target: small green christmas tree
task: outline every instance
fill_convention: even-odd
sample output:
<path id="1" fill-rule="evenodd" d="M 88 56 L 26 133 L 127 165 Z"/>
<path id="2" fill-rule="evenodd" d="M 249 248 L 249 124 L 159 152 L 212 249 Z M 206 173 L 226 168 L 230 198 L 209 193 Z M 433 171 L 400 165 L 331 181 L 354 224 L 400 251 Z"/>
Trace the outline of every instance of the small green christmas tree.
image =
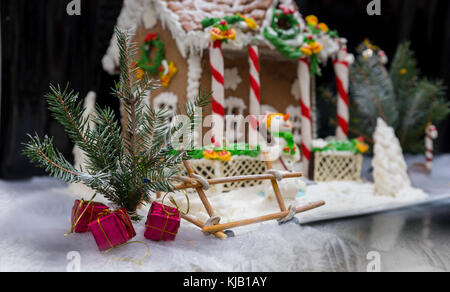
<path id="1" fill-rule="evenodd" d="M 358 55 L 350 70 L 350 119 L 349 130 L 351 134 L 365 137 L 368 142 L 372 142 L 371 138 L 376 126 L 377 118 L 382 117 L 389 126 L 393 127 L 404 151 L 410 153 L 419 153 L 424 151 L 423 138 L 425 134 L 425 128 L 428 123 L 437 123 L 445 118 L 450 112 L 450 105 L 445 99 L 445 89 L 441 80 L 432 81 L 426 78 L 420 78 L 420 71 L 413 53 L 408 42 L 403 43 L 398 46 L 395 56 L 388 71 L 383 61 L 384 51 L 366 41 L 357 48 Z M 335 99 L 328 88 L 321 88 L 318 93 L 329 103 L 335 104 Z"/>
<path id="2" fill-rule="evenodd" d="M 144 74 L 142 79 L 135 78 L 137 69 L 133 63 L 136 51 L 135 46 L 130 43 L 130 35 L 117 29 L 116 33 L 120 54 L 120 80 L 113 91 L 113 95 L 120 99 L 127 113 L 126 128 L 122 130 L 120 123 L 111 109 L 95 107 L 94 127 L 89 126 L 88 119 L 83 117 L 84 109 L 78 95 L 68 89 L 62 90 L 58 87 L 50 86 L 50 92 L 46 96 L 52 115 L 64 128 L 70 138 L 86 155 L 86 169 L 77 170 L 64 158 L 61 152 L 54 148 L 52 139 L 47 137 L 42 140 L 36 135 L 30 136 L 30 141 L 25 146 L 23 153 L 54 177 L 70 183 L 81 182 L 104 196 L 119 207 L 124 207 L 134 219 L 138 219 L 136 208 L 143 202 L 148 202 L 152 193 L 173 191 L 172 178 L 177 173 L 177 167 L 183 160 L 190 159 L 186 151 L 175 149 L 170 145 L 170 138 L 174 136 L 179 137 L 183 129 L 193 129 L 200 120 L 195 113 L 197 107 L 203 107 L 210 103 L 211 95 L 201 94 L 193 101 L 185 104 L 185 113 L 190 123 L 187 128 L 183 123 L 179 122 L 173 127 L 169 121 L 170 115 L 168 111 L 163 109 L 157 112 L 150 106 L 145 106 L 143 100 L 149 91 L 158 86 Z M 191 135 L 183 135 L 183 139 L 191 139 Z M 184 140 L 183 145 L 191 142 Z"/>
<path id="3" fill-rule="evenodd" d="M 421 79 L 419 70 L 414 54 L 410 48 L 410 42 L 400 44 L 391 65 L 389 74 L 392 81 L 398 113 L 398 119 L 395 130 L 398 137 L 403 148 L 406 152 L 416 153 L 424 151 L 424 145 L 423 141 L 426 125 L 429 123 L 438 123 L 447 117 L 450 112 L 450 105 L 445 98 L 446 91 L 442 80 L 431 80 L 425 77 Z"/>

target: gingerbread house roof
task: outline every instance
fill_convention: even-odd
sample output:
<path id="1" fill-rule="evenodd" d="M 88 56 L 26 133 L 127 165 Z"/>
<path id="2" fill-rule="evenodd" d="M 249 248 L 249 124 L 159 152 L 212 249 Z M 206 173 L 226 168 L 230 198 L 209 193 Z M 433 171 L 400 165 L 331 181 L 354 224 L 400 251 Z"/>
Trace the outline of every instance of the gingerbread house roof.
<path id="1" fill-rule="evenodd" d="M 203 29 L 201 23 L 204 18 L 221 18 L 239 13 L 254 19 L 259 26 L 258 30 L 252 31 L 245 27 L 240 27 L 235 41 L 224 44 L 224 50 L 243 50 L 250 44 L 255 44 L 269 49 L 267 53 L 273 53 L 278 56 L 274 46 L 261 34 L 266 27 L 270 29 L 272 18 L 271 10 L 279 4 L 292 9 L 294 16 L 303 28 L 301 33 L 294 39 L 285 42 L 290 45 L 298 47 L 303 43 L 304 35 L 307 31 L 305 23 L 294 0 L 124 0 L 124 5 L 118 19 L 117 26 L 121 29 L 132 30 L 142 25 L 147 29 L 152 29 L 159 22 L 163 28 L 170 32 L 177 45 L 180 54 L 185 58 L 192 54 L 200 55 L 209 45 L 210 41 L 209 28 Z M 104 69 L 111 74 L 115 74 L 119 59 L 119 52 L 115 37 L 113 36 L 107 52 L 102 61 Z M 337 52 L 337 41 L 325 38 L 319 41 L 323 46 L 322 57 L 327 58 Z"/>
<path id="2" fill-rule="evenodd" d="M 204 49 L 208 47 L 209 43 L 209 33 L 202 28 L 201 22 L 205 17 L 216 18 L 220 18 L 238 13 L 244 14 L 245 16 L 253 18 L 260 27 L 256 33 L 248 31 L 238 34 L 238 40 L 225 45 L 225 49 L 241 50 L 252 42 L 258 41 L 270 46 L 261 35 L 261 28 L 270 25 L 271 13 L 267 12 L 279 3 L 293 7 L 295 11 L 295 16 L 301 21 L 303 21 L 294 0 L 124 0 L 124 4 L 116 25 L 121 29 L 132 30 L 140 25 L 144 25 L 146 29 L 151 29 L 159 21 L 164 27 L 170 31 L 175 41 L 182 56 L 187 57 L 191 53 L 201 54 Z M 106 54 L 102 61 L 104 69 L 111 74 L 115 73 L 118 63 L 118 48 L 116 43 L 115 36 L 113 36 Z"/>
<path id="3" fill-rule="evenodd" d="M 265 18 L 267 11 L 272 7 L 274 0 L 162 0 L 167 3 L 167 8 L 169 9 L 179 17 L 179 21 L 185 32 L 202 30 L 201 21 L 207 17 L 212 17 L 221 18 L 225 16 L 240 13 L 252 18 L 261 26 Z"/>

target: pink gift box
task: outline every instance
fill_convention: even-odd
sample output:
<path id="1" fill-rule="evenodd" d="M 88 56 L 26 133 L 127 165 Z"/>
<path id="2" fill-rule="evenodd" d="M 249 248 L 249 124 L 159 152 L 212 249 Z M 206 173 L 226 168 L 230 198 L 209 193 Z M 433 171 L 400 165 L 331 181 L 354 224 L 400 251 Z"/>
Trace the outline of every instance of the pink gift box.
<path id="1" fill-rule="evenodd" d="M 89 202 L 82 200 L 76 200 L 72 209 L 71 218 L 71 222 L 73 226 L 77 220 L 78 222 L 74 228 L 74 232 L 81 233 L 89 231 L 89 227 L 88 224 L 97 219 L 100 213 L 109 208 L 101 203 L 93 202 L 87 206 Z M 83 214 L 79 220 L 80 214 Z M 88 207 L 86 211 L 84 210 Z"/>
<path id="2" fill-rule="evenodd" d="M 100 251 L 106 250 L 127 242 L 136 235 L 136 234 L 130 219 L 125 209 L 121 208 L 109 214 L 94 221 L 89 224 L 89 228 L 95 239 Z"/>
<path id="3" fill-rule="evenodd" d="M 148 215 L 146 223 L 146 228 L 144 234 L 145 238 L 157 241 L 162 240 L 168 241 L 171 240 L 175 240 L 180 224 L 180 214 L 178 209 L 170 207 L 164 205 L 164 210 L 163 205 L 156 202 L 153 202 Z"/>

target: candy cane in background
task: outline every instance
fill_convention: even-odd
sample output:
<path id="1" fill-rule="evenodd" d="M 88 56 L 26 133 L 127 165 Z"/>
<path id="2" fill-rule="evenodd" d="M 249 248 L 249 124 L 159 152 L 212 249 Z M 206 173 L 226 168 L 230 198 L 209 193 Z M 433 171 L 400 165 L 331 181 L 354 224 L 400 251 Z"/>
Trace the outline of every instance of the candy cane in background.
<path id="1" fill-rule="evenodd" d="M 337 112 L 338 126 L 336 130 L 336 140 L 348 140 L 349 109 L 349 98 L 348 94 L 349 84 L 349 67 L 353 61 L 353 56 L 347 53 L 347 49 L 344 47 L 337 53 L 337 58 L 333 61 L 334 65 L 338 95 L 337 108 Z"/>
<path id="2" fill-rule="evenodd" d="M 225 116 L 225 106 L 224 97 L 225 93 L 224 74 L 224 59 L 222 49 L 222 42 L 219 40 L 211 43 L 209 52 L 210 56 L 210 66 L 212 77 L 212 86 L 211 88 L 213 92 L 212 95 L 213 126 L 212 133 L 211 142 L 217 144 L 222 145 L 223 141 L 224 122 Z"/>
<path id="3" fill-rule="evenodd" d="M 427 170 L 431 172 L 432 168 L 433 154 L 433 140 L 434 140 L 438 137 L 438 133 L 436 128 L 434 125 L 430 124 L 426 126 L 425 137 L 425 146 L 426 150 L 425 154 L 426 158 L 426 163 L 425 165 Z"/>
<path id="4" fill-rule="evenodd" d="M 302 141 L 301 146 L 303 155 L 302 160 L 303 173 L 307 178 L 309 171 L 309 165 L 312 153 L 311 149 L 312 141 L 312 125 L 311 110 L 310 87 L 310 66 L 309 62 L 307 58 L 302 58 L 299 60 L 298 71 L 298 77 L 300 88 L 300 105 L 301 109 Z"/>
<path id="5" fill-rule="evenodd" d="M 258 121 L 257 119 L 260 114 L 260 76 L 259 57 L 258 46 L 249 46 L 249 63 L 250 95 L 250 105 L 249 112 L 250 116 L 249 139 L 249 144 L 254 146 L 258 143 L 257 138 L 257 133 Z"/>

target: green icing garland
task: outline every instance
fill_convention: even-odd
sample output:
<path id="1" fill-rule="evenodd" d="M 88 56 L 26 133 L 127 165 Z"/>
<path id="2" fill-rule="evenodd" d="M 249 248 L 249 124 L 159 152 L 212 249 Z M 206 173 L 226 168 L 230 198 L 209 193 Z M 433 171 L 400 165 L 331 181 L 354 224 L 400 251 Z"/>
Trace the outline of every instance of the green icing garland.
<path id="1" fill-rule="evenodd" d="M 298 48 L 295 48 L 287 44 L 281 39 L 277 36 L 270 33 L 267 27 L 265 27 L 263 33 L 264 37 L 285 57 L 289 59 L 298 59 L 302 57 L 303 57 L 303 55 Z"/>
<path id="2" fill-rule="evenodd" d="M 203 28 L 208 28 L 206 27 L 212 26 L 216 24 L 222 20 L 226 20 L 228 24 L 232 25 L 239 22 L 244 21 L 244 19 L 239 12 L 238 14 L 231 16 L 226 16 L 222 18 L 210 18 L 208 17 L 202 20 L 201 23 Z"/>
<path id="3" fill-rule="evenodd" d="M 223 147 L 204 147 L 200 149 L 195 150 L 191 150 L 187 152 L 189 156 L 193 159 L 200 159 L 204 158 L 203 152 L 206 150 L 212 150 L 215 152 L 227 151 L 230 152 L 231 156 L 243 156 L 256 157 L 260 154 L 261 150 L 259 144 L 255 148 L 251 148 L 248 144 L 244 143 L 239 143 L 235 144 L 229 144 Z M 173 150 L 176 155 L 177 150 Z"/>
<path id="4" fill-rule="evenodd" d="M 357 148 L 358 140 L 356 139 L 350 139 L 352 140 L 344 141 L 331 141 L 323 148 L 315 148 L 314 147 L 313 152 L 319 152 L 336 151 L 340 152 L 341 151 L 346 151 L 351 152 L 356 154 L 360 154 L 362 152 Z"/>

